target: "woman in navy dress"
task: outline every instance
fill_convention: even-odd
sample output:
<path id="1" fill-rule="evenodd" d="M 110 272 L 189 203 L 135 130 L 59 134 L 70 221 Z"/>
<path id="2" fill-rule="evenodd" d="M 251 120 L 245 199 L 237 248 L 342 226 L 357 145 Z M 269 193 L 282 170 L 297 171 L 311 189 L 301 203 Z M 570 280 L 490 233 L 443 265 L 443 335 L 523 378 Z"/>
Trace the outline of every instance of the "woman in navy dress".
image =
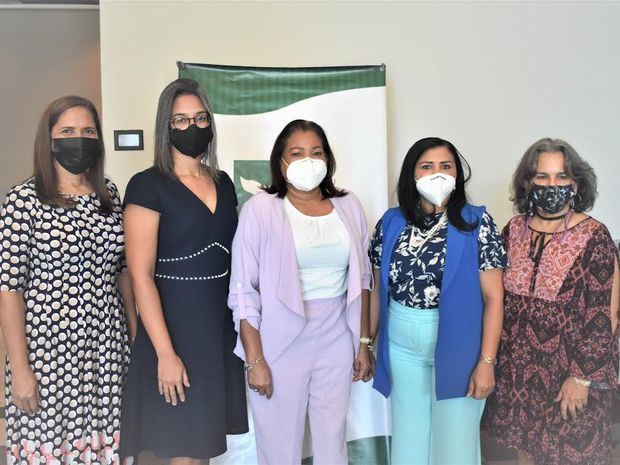
<path id="1" fill-rule="evenodd" d="M 159 101 L 156 128 L 155 166 L 133 176 L 127 187 L 124 201 L 128 267 L 135 291 L 139 315 L 139 325 L 124 397 L 121 445 L 123 457 L 137 457 L 141 451 L 147 450 L 175 465 L 197 465 L 226 451 L 226 434 L 244 433 L 248 431 L 242 362 L 233 355 L 235 336 L 232 320 L 226 303 L 229 280 L 230 248 L 237 223 L 235 187 L 226 173 L 218 170 L 215 149 L 216 132 L 209 103 L 205 94 L 194 80 L 177 79 L 164 90 Z"/>

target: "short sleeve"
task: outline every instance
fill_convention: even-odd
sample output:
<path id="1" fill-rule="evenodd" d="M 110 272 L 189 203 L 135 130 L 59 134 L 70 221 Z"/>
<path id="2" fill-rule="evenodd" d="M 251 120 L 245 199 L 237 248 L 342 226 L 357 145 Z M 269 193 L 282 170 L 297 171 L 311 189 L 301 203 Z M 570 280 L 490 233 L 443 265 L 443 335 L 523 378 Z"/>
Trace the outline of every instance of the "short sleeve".
<path id="1" fill-rule="evenodd" d="M 8 192 L 0 213 L 0 291 L 21 291 L 25 288 L 28 275 L 29 259 L 29 247 L 32 231 L 32 225 L 33 193 L 31 189 L 22 185 L 14 188 Z"/>
<path id="2" fill-rule="evenodd" d="M 370 243 L 369 252 L 370 260 L 374 268 L 380 268 L 381 264 L 382 249 L 383 237 L 382 222 L 383 221 L 379 220 L 375 227 L 373 235 Z"/>
<path id="3" fill-rule="evenodd" d="M 508 258 L 500 232 L 492 217 L 485 211 L 482 217 L 482 222 L 479 231 L 478 239 L 479 261 L 479 270 L 482 271 L 499 268 L 503 269 L 508 267 Z"/>
<path id="4" fill-rule="evenodd" d="M 149 169 L 133 176 L 127 185 L 123 202 L 123 208 L 130 204 L 134 204 L 157 212 L 161 212 L 161 203 L 158 188 L 158 180 L 153 174 L 153 169 Z"/>

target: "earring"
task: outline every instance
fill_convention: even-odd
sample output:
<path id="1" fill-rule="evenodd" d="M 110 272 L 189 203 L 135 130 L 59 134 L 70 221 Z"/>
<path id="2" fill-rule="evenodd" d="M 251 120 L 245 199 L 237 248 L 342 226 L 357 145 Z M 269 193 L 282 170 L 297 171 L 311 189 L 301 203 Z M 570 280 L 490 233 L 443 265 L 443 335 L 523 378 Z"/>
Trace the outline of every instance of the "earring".
<path id="1" fill-rule="evenodd" d="M 527 197 L 526 206 L 527 212 L 530 217 L 535 215 L 534 214 L 535 210 L 534 203 L 532 199 L 530 194 L 529 193 Z"/>

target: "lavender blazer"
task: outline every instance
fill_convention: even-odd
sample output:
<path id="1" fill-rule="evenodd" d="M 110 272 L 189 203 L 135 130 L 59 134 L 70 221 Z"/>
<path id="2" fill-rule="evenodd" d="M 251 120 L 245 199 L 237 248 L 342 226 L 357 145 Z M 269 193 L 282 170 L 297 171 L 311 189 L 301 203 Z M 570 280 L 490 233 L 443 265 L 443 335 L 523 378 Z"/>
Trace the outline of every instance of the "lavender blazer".
<path id="1" fill-rule="evenodd" d="M 228 305 L 232 309 L 235 328 L 238 333 L 240 320 L 246 319 L 260 331 L 264 356 L 270 362 L 275 361 L 300 333 L 304 327 L 306 321 L 293 236 L 283 201 L 275 195 L 262 192 L 255 195 L 243 205 L 232 247 L 232 265 Z M 367 222 L 360 202 L 351 192 L 345 196 L 330 199 L 349 233 L 350 241 L 346 318 L 354 339 L 354 349 L 357 354 L 360 331 L 362 289 L 371 289 L 372 275 L 370 261 L 367 253 L 369 238 Z M 238 336 L 234 353 L 245 361 L 245 352 Z"/>

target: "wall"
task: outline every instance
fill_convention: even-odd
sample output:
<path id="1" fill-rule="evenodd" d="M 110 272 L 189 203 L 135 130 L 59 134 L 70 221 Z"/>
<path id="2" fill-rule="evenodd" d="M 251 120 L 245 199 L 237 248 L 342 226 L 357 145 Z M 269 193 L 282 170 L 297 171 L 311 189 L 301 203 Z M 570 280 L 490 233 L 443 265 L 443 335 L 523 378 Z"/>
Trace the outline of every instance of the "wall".
<path id="1" fill-rule="evenodd" d="M 469 191 L 474 202 L 485 203 L 502 226 L 512 214 L 507 197 L 510 177 L 519 157 L 531 143 L 544 135 L 568 139 L 594 166 L 600 179 L 600 197 L 593 214 L 605 222 L 616 238 L 620 238 L 620 218 L 616 207 L 620 199 L 616 186 L 620 165 L 615 139 L 620 124 L 620 28 L 620 3 L 604 2 L 256 2 L 130 1 L 102 0 L 101 7 L 102 92 L 107 147 L 112 147 L 111 129 L 145 129 L 145 152 L 110 152 L 108 170 L 122 189 L 132 174 L 150 165 L 152 157 L 152 132 L 158 95 L 166 84 L 177 76 L 176 61 L 269 66 L 307 66 L 386 63 L 388 72 L 389 189 L 394 189 L 403 155 L 416 139 L 435 134 L 453 141 L 471 163 L 474 172 Z"/>
<path id="2" fill-rule="evenodd" d="M 100 108 L 101 94 L 99 40 L 99 12 L 95 10 L 0 9 L 0 100 L 2 108 L 0 112 L 0 138 L 1 144 L 0 200 L 9 188 L 32 173 L 33 144 L 39 117 L 46 106 L 54 99 L 67 94 L 78 94 L 93 100 L 96 106 Z"/>

